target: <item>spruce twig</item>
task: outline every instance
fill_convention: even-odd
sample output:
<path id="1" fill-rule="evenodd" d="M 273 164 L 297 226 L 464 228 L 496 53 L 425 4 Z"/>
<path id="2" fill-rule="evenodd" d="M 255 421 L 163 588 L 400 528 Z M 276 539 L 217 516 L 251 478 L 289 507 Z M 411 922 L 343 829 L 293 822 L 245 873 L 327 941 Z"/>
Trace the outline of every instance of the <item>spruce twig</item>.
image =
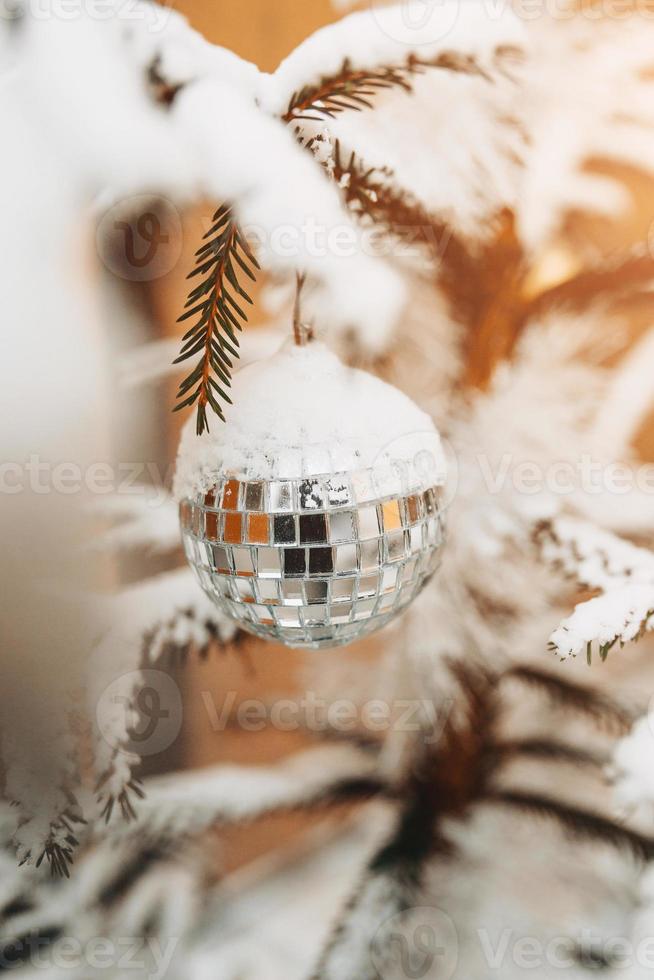
<path id="1" fill-rule="evenodd" d="M 601 697 L 560 679 L 523 668 L 514 668 L 501 675 L 454 661 L 447 664 L 460 686 L 459 704 L 466 712 L 449 721 L 436 745 L 416 745 L 410 775 L 396 786 L 396 795 L 401 807 L 396 833 L 368 867 L 363 879 L 347 905 L 322 954 L 311 980 L 326 980 L 334 975 L 332 964 L 359 957 L 361 962 L 369 963 L 370 934 L 352 929 L 352 922 L 379 921 L 379 894 L 384 894 L 389 916 L 421 904 L 421 889 L 428 861 L 442 861 L 445 868 L 463 857 L 448 829 L 451 820 L 467 821 L 479 806 L 496 806 L 552 821 L 563 832 L 591 844 L 604 844 L 628 850 L 637 857 L 648 861 L 654 857 L 654 840 L 599 813 L 530 789 L 504 788 L 498 778 L 507 764 L 520 759 L 546 760 L 555 764 L 573 764 L 591 773 L 603 764 L 602 755 L 546 736 L 501 740 L 504 704 L 502 691 L 504 679 L 517 678 L 548 694 L 557 694 L 563 708 L 585 712 L 592 719 L 606 715 L 622 720 L 620 709 Z M 377 973 L 361 971 L 356 975 L 371 979 Z M 380 936 L 380 942 L 388 944 L 390 936 Z"/>
<path id="2" fill-rule="evenodd" d="M 35 861 L 35 867 L 39 868 L 45 859 L 48 864 L 53 878 L 70 877 L 70 869 L 73 863 L 74 853 L 80 842 L 77 836 L 78 828 L 86 824 L 86 820 L 82 817 L 77 800 L 73 794 L 68 792 L 71 805 L 61 813 L 51 826 L 51 830 L 42 848 Z M 32 850 L 23 857 L 20 865 L 30 863 L 32 859 Z"/>
<path id="3" fill-rule="evenodd" d="M 625 735 L 630 729 L 637 716 L 637 712 L 631 710 L 601 692 L 580 684 L 560 675 L 528 665 L 512 667 L 505 676 L 548 696 L 549 701 L 563 710 L 572 712 L 585 716 L 600 728 L 615 736 Z"/>
<path id="4" fill-rule="evenodd" d="M 200 362 L 180 387 L 178 409 L 197 402 L 197 432 L 208 429 L 207 404 L 224 420 L 218 398 L 230 402 L 224 387 L 229 387 L 232 364 L 225 351 L 238 358 L 238 343 L 232 328 L 241 329 L 240 320 L 247 320 L 245 313 L 234 301 L 224 282 L 225 276 L 235 293 L 247 302 L 251 301 L 234 275 L 225 274 L 224 265 L 235 267 L 229 255 L 237 259 L 239 245 L 243 248 L 241 267 L 253 279 L 252 266 L 259 267 L 239 235 L 228 208 L 223 206 L 216 214 L 223 221 L 211 231 L 216 234 L 213 252 L 210 243 L 198 252 L 198 266 L 193 274 L 208 273 L 208 277 L 191 293 L 184 318 L 196 311 L 201 317 L 195 328 L 186 335 L 180 361 L 202 352 Z M 307 145 L 300 126 L 303 121 L 318 122 L 333 118 L 346 111 L 360 111 L 374 108 L 374 98 L 382 91 L 396 88 L 411 93 L 415 76 L 434 69 L 492 80 L 473 56 L 454 51 L 443 51 L 430 60 L 411 55 L 400 64 L 357 69 L 346 59 L 337 75 L 326 76 L 294 93 L 286 111 L 279 117 L 282 122 L 295 125 L 295 136 L 301 144 Z M 428 248 L 446 271 L 442 278 L 449 282 L 457 281 L 457 271 L 466 273 L 461 278 L 468 284 L 470 265 L 475 266 L 465 246 L 446 224 L 430 215 L 409 196 L 390 187 L 389 172 L 365 168 L 353 155 L 346 167 L 339 160 L 338 155 L 331 176 L 344 191 L 347 204 L 393 234 L 409 234 L 412 241 Z M 516 51 L 508 46 L 496 50 L 496 64 L 499 69 L 515 60 Z M 156 63 L 152 72 L 152 81 L 159 82 Z"/>
<path id="5" fill-rule="evenodd" d="M 343 154 L 338 140 L 333 152 L 332 177 L 339 187 L 349 209 L 409 246 L 420 246 L 434 264 L 436 277 L 450 306 L 453 316 L 466 327 L 464 343 L 466 347 L 467 385 L 481 387 L 487 384 L 498 363 L 510 357 L 521 334 L 522 325 L 514 311 L 522 309 L 520 293 L 525 266 L 524 257 L 516 232 L 514 218 L 508 210 L 495 216 L 496 233 L 489 242 L 473 247 L 444 220 L 431 213 L 418 201 L 395 184 L 391 170 L 368 167 L 355 153 Z M 470 290 L 470 282 L 475 282 L 475 290 Z"/>
<path id="6" fill-rule="evenodd" d="M 632 852 L 636 858 L 649 863 L 654 857 L 654 839 L 639 833 L 610 819 L 598 814 L 538 793 L 507 790 L 499 790 L 488 796 L 488 801 L 518 809 L 556 822 L 572 835 L 592 843 L 605 843 L 618 848 L 626 848 Z"/>
<path id="7" fill-rule="evenodd" d="M 175 364 L 199 353 L 200 359 L 194 370 L 180 385 L 176 410 L 197 403 L 197 433 L 208 431 L 207 404 L 224 421 L 219 399 L 231 403 L 225 388 L 230 386 L 232 362 L 228 356 L 238 357 L 238 342 L 233 328 L 240 331 L 247 316 L 230 291 L 248 303 L 252 302 L 236 276 L 235 261 L 249 278 L 254 279 L 253 268 L 260 268 L 233 220 L 231 209 L 224 205 L 214 216 L 214 226 L 209 234 L 216 236 L 197 252 L 197 266 L 191 275 L 207 276 L 190 294 L 182 320 L 198 313 L 199 320 L 183 339 L 182 351 Z M 472 56 L 445 50 L 429 61 L 411 55 L 402 64 L 355 70 L 347 58 L 336 76 L 326 76 L 294 93 L 280 121 L 295 125 L 296 138 L 304 144 L 300 123 L 304 121 L 320 122 L 346 112 L 374 108 L 374 97 L 382 91 L 395 88 L 411 92 L 414 77 L 432 68 L 491 79 Z M 391 230 L 393 225 L 415 230 L 420 242 L 435 248 L 434 236 L 443 228 L 407 197 L 377 194 L 376 177 L 385 177 L 378 171 L 367 171 L 352 180 L 348 203 L 352 206 L 357 195 L 365 213 Z M 150 70 L 150 83 L 160 99 L 167 104 L 175 98 L 177 90 L 162 83 L 159 64 L 155 61 Z M 511 49 L 497 49 L 498 63 L 515 54 Z M 438 237 L 439 249 L 443 242 L 441 233 Z"/>
<path id="8" fill-rule="evenodd" d="M 224 421 L 220 400 L 232 404 L 225 388 L 231 388 L 232 358 L 239 358 L 239 342 L 235 331 L 242 331 L 242 322 L 248 319 L 240 301 L 252 305 L 252 300 L 239 281 L 242 273 L 255 282 L 255 270 L 260 268 L 233 216 L 231 208 L 224 204 L 215 213 L 212 227 L 204 237 L 206 241 L 196 252 L 196 268 L 188 275 L 189 280 L 200 276 L 200 282 L 191 290 L 179 323 L 197 316 L 196 322 L 183 337 L 181 353 L 174 363 L 180 363 L 199 354 L 199 359 L 193 370 L 180 385 L 177 397 L 180 401 L 175 411 L 197 403 L 197 419 L 196 430 L 199 436 L 208 428 L 207 405 Z"/>
<path id="9" fill-rule="evenodd" d="M 403 64 L 383 66 L 373 69 L 354 69 L 347 58 L 337 75 L 323 77 L 314 85 L 306 86 L 292 95 L 287 111 L 282 115 L 282 120 L 288 123 L 306 121 L 320 122 L 325 118 L 332 119 L 344 111 L 360 111 L 373 108 L 372 99 L 381 91 L 398 88 L 411 93 L 413 77 L 433 68 L 488 77 L 473 58 L 456 52 L 443 52 L 431 60 L 422 60 L 412 55 Z"/>

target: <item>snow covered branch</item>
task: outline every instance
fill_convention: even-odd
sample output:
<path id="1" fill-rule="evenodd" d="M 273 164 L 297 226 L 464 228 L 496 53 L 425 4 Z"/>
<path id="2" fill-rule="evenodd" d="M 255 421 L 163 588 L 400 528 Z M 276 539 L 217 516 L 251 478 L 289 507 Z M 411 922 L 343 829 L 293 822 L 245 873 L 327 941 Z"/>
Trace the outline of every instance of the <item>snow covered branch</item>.
<path id="1" fill-rule="evenodd" d="M 616 586 L 631 584 L 647 585 L 654 582 L 654 553 L 637 546 L 587 522 L 571 518 L 562 517 L 540 527 L 537 532 L 543 558 L 585 587 L 607 591 Z"/>
<path id="2" fill-rule="evenodd" d="M 93 509 L 94 514 L 113 522 L 113 526 L 97 535 L 90 544 L 94 550 L 109 551 L 141 548 L 156 554 L 172 551 L 180 547 L 181 543 L 177 505 L 171 496 L 162 487 L 135 487 L 133 493 L 113 495 L 99 499 Z"/>
<path id="3" fill-rule="evenodd" d="M 644 804 L 654 813 L 654 746 L 654 713 L 650 711 L 635 723 L 630 733 L 618 743 L 613 756 L 613 770 L 616 802 L 619 806 L 632 810 Z"/>
<path id="4" fill-rule="evenodd" d="M 294 809 L 371 796 L 383 791 L 383 782 L 378 772 L 377 753 L 350 745 L 330 745 L 304 751 L 273 767 L 246 767 L 227 765 L 196 771 L 169 775 L 148 781 L 145 785 L 145 797 L 139 805 L 136 823 L 117 829 L 118 833 L 145 835 L 156 840 L 175 839 L 196 834 L 212 826 L 255 820 L 262 815 L 279 810 Z"/>
<path id="5" fill-rule="evenodd" d="M 577 605 L 573 614 L 562 622 L 550 637 L 550 649 L 563 659 L 585 653 L 590 663 L 594 644 L 598 645 L 600 657 L 604 660 L 616 644 L 624 645 L 642 638 L 648 632 L 654 630 L 654 583 L 649 586 L 628 586 L 613 589 L 608 593 Z"/>
<path id="6" fill-rule="evenodd" d="M 596 643 L 603 660 L 616 644 L 624 645 L 638 639 L 654 628 L 654 554 L 584 522 L 561 518 L 541 527 L 537 533 L 545 560 L 557 566 L 583 586 L 600 591 L 600 595 L 577 605 L 573 614 L 562 623 L 550 638 L 550 648 L 563 659 L 583 653 L 590 659 Z"/>
<path id="7" fill-rule="evenodd" d="M 375 980 L 379 975 L 376 964 L 371 956 L 371 946 L 375 943 L 390 943 L 391 937 L 382 935 L 385 926 L 392 929 L 393 919 L 418 902 L 416 885 L 403 880 L 397 869 L 369 869 L 357 892 L 343 910 L 342 917 L 335 927 L 330 943 L 324 951 L 311 980 L 345 980 L 350 976 L 356 976 L 358 980 Z M 382 961 L 386 956 L 388 951 L 381 949 Z"/>
<path id="8" fill-rule="evenodd" d="M 133 796 L 142 796 L 139 784 L 133 780 L 133 771 L 141 760 L 131 733 L 140 721 L 139 696 L 149 685 L 147 672 L 165 655 L 186 656 L 192 648 L 203 652 L 213 643 L 228 645 L 237 636 L 236 626 L 222 617 L 199 587 L 189 568 L 183 568 L 126 588 L 103 603 L 106 621 L 111 624 L 90 658 L 87 685 L 87 694 L 90 717 L 95 721 L 95 770 L 98 782 L 99 801 L 105 817 L 109 819 L 116 802 L 128 818 L 134 815 Z"/>
<path id="9" fill-rule="evenodd" d="M 477 73 L 494 68 L 499 53 L 508 48 L 521 46 L 526 39 L 520 22 L 506 6 L 497 17 L 490 17 L 480 4 L 458 4 L 453 0 L 446 0 L 422 27 L 407 22 L 402 5 L 393 6 L 351 14 L 336 23 L 316 32 L 296 48 L 271 76 L 264 77 L 259 97 L 263 107 L 273 114 L 282 117 L 298 92 L 329 87 L 329 78 L 340 78 L 345 62 L 350 70 L 364 72 L 387 66 L 433 65 L 449 70 Z"/>
<path id="10" fill-rule="evenodd" d="M 652 75 L 651 25 L 637 16 L 619 21 L 608 17 L 591 22 L 582 17 L 562 22 L 555 17 L 531 25 L 529 55 L 523 80 L 524 118 L 529 138 L 517 211 L 520 234 L 529 251 L 545 247 L 572 209 L 611 218 L 629 208 L 629 194 L 619 174 L 588 166 L 589 162 L 600 160 L 627 165 L 650 174 L 654 168 L 654 143 L 652 136 L 654 79 Z"/>

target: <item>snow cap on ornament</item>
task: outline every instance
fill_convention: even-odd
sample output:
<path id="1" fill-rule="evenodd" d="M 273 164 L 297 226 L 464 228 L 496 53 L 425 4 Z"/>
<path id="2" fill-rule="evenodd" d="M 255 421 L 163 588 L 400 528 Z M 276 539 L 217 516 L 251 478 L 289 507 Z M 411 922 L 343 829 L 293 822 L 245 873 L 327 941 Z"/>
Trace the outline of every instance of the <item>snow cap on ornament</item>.
<path id="1" fill-rule="evenodd" d="M 286 345 L 273 357 L 240 370 L 233 379 L 232 402 L 227 421 L 198 437 L 191 419 L 185 428 L 180 446 L 175 483 L 186 554 L 202 588 L 221 610 L 254 635 L 302 648 L 341 646 L 379 629 L 404 609 L 425 585 L 439 563 L 444 527 L 439 494 L 445 480 L 445 463 L 440 438 L 430 418 L 399 390 L 363 371 L 347 367 L 322 344 L 314 342 L 304 346 Z"/>

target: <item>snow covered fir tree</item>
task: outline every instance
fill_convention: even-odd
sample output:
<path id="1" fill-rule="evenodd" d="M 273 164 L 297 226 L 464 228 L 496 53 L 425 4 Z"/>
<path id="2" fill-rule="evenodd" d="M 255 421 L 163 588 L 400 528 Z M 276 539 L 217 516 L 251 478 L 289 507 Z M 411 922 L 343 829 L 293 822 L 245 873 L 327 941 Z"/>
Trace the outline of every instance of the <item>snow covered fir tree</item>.
<path id="1" fill-rule="evenodd" d="M 139 0 L 72 4 L 3 0 L 0 19 L 2 258 L 2 684 L 0 688 L 0 968 L 23 977 L 150 977 L 192 980 L 471 980 L 602 976 L 642 980 L 654 970 L 654 663 L 653 392 L 654 8 L 642 3 L 503 4 L 471 1 L 335 4 L 329 20 L 269 73 L 202 38 L 176 10 Z M 221 696 L 207 761 L 198 765 L 196 716 L 207 709 L 207 683 Z M 234 677 L 257 677 L 258 700 L 238 698 Z M 190 273 L 186 301 L 169 285 Z M 168 435 L 183 420 L 179 454 Z"/>

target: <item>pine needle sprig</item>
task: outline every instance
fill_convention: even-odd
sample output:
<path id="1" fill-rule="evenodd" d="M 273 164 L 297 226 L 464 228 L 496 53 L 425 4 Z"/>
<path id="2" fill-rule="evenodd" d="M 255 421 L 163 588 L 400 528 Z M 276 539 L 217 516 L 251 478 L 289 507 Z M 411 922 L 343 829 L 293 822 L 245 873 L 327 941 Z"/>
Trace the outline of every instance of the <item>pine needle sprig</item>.
<path id="1" fill-rule="evenodd" d="M 507 673 L 506 677 L 545 695 L 553 706 L 565 711 L 582 715 L 597 725 L 599 729 L 615 737 L 626 735 L 630 730 L 638 715 L 638 711 L 625 705 L 596 689 L 575 682 L 558 674 L 527 665 L 513 666 Z"/>
<path id="2" fill-rule="evenodd" d="M 72 793 L 67 792 L 71 805 L 62 812 L 52 824 L 50 832 L 34 862 L 36 868 L 40 868 L 44 861 L 48 863 L 52 878 L 69 878 L 75 851 L 80 843 L 78 836 L 78 828 L 86 824 L 86 820 L 82 817 L 77 800 Z M 31 849 L 21 858 L 20 865 L 29 864 L 33 858 Z"/>
<path id="3" fill-rule="evenodd" d="M 333 930 L 311 980 L 329 980 L 338 974 L 336 964 L 370 962 L 370 931 L 360 927 L 363 922 L 379 923 L 381 894 L 386 922 L 393 916 L 427 904 L 428 868 L 440 863 L 442 871 L 452 871 L 453 861 L 466 862 L 466 852 L 461 849 L 460 836 L 450 833 L 454 821 L 464 826 L 481 807 L 497 807 L 550 821 L 569 837 L 592 844 L 606 844 L 629 852 L 640 860 L 651 861 L 654 857 L 654 840 L 600 813 L 530 788 L 506 788 L 504 768 L 518 758 L 577 766 L 594 777 L 604 761 L 599 754 L 550 738 L 549 734 L 503 741 L 504 714 L 513 705 L 502 690 L 504 678 L 517 677 L 515 669 L 501 675 L 451 660 L 448 666 L 459 685 L 459 700 L 466 713 L 448 720 L 437 744 L 416 743 L 409 774 L 393 787 L 401 810 L 393 835 L 368 865 L 363 878 Z M 564 682 L 562 705 L 594 709 L 593 697 Z M 375 939 L 377 954 L 391 963 L 393 932 L 377 931 Z M 523 678 L 548 692 L 548 677 Z M 377 976 L 373 963 L 373 972 L 358 969 L 357 978 Z"/>
<path id="4" fill-rule="evenodd" d="M 174 363 L 179 363 L 199 355 L 199 359 L 193 370 L 180 384 L 177 396 L 180 401 L 174 412 L 197 403 L 197 435 L 209 430 L 207 406 L 224 422 L 225 417 L 219 400 L 232 404 L 226 389 L 231 387 L 233 360 L 239 357 L 239 341 L 237 335 L 248 318 L 241 302 L 251 305 L 253 301 L 241 284 L 241 274 L 256 282 L 256 272 L 260 267 L 236 221 L 229 205 L 223 205 L 215 213 L 212 226 L 204 237 L 204 244 L 196 251 L 196 266 L 187 278 L 193 280 L 200 276 L 200 282 L 191 289 L 179 323 L 196 317 L 196 323 L 183 335 L 181 352 Z"/>
<path id="5" fill-rule="evenodd" d="M 510 358 L 527 323 L 523 316 L 522 288 L 526 267 L 524 253 L 517 234 L 514 216 L 507 210 L 495 215 L 492 221 L 494 233 L 487 243 L 472 245 L 446 221 L 431 213 L 419 202 L 395 183 L 393 171 L 369 167 L 354 153 L 344 154 L 336 140 L 330 165 L 332 175 L 350 210 L 409 245 L 422 247 L 434 264 L 436 279 L 450 307 L 453 317 L 467 327 L 465 340 L 466 386 L 483 388 L 488 384 L 498 364 Z M 477 284 L 474 292 L 467 287 L 471 280 Z"/>
<path id="6" fill-rule="evenodd" d="M 375 225 L 411 248 L 419 246 L 433 263 L 437 280 L 453 311 L 474 330 L 492 294 L 492 284 L 497 274 L 495 266 L 487 268 L 492 251 L 492 245 L 484 249 L 475 248 L 444 219 L 432 213 L 409 193 L 396 184 L 394 172 L 385 168 L 369 167 L 355 152 L 343 153 L 339 140 L 334 143 L 330 174 L 341 191 L 347 208 L 362 219 Z M 480 284 L 472 293 L 467 285 L 471 281 L 481 283 L 485 272 L 483 295 Z M 514 260 L 515 256 L 501 252 L 501 260 Z"/>
<path id="7" fill-rule="evenodd" d="M 306 121 L 320 122 L 326 118 L 332 119 L 344 111 L 360 111 L 373 108 L 373 99 L 380 91 L 397 88 L 412 92 L 413 78 L 431 68 L 441 69 L 489 78 L 472 57 L 455 52 L 443 52 L 431 60 L 422 60 L 412 55 L 401 65 L 383 66 L 373 69 L 354 69 L 347 58 L 338 74 L 321 78 L 317 84 L 306 86 L 293 94 L 287 110 L 281 118 L 286 123 Z"/>
<path id="8" fill-rule="evenodd" d="M 48 840 L 36 861 L 36 867 L 39 868 L 45 859 L 48 863 L 50 867 L 50 873 L 53 878 L 70 878 L 70 872 L 73 862 L 73 852 L 79 842 L 74 835 L 69 835 L 64 844 L 52 839 Z"/>
<path id="9" fill-rule="evenodd" d="M 380 91 L 400 87 L 408 92 L 411 88 L 409 78 L 411 73 L 408 67 L 395 68 L 391 67 L 370 70 L 354 71 L 346 59 L 339 74 L 335 76 L 322 78 L 316 85 L 306 86 L 293 94 L 287 110 L 281 118 L 287 123 L 305 121 L 321 121 L 325 118 L 333 118 L 345 111 L 360 111 L 373 108 L 372 100 Z"/>
<path id="10" fill-rule="evenodd" d="M 618 848 L 625 848 L 631 851 L 636 858 L 645 862 L 651 862 L 654 858 L 654 839 L 631 829 L 609 818 L 548 796 L 529 791 L 498 790 L 487 797 L 488 802 L 500 804 L 531 814 L 555 821 L 572 835 L 596 843 L 605 843 Z"/>
<path id="11" fill-rule="evenodd" d="M 399 238 L 411 238 L 410 245 L 414 244 L 426 247 L 435 259 L 439 259 L 452 236 L 451 230 L 410 195 L 395 184 L 393 170 L 368 166 L 355 152 L 343 153 L 340 141 L 336 140 L 330 165 L 332 178 L 341 191 L 346 206 L 360 217 L 365 218 L 387 232 Z"/>
<path id="12" fill-rule="evenodd" d="M 114 796 L 110 794 L 105 797 L 99 793 L 105 780 L 103 779 L 96 788 L 99 803 L 104 804 L 99 816 L 108 824 L 117 804 L 120 809 L 122 818 L 127 822 L 135 820 L 137 815 L 133 800 L 133 796 L 140 800 L 144 798 L 144 793 L 140 780 L 132 778 L 118 795 Z"/>
<path id="13" fill-rule="evenodd" d="M 175 364 L 199 355 L 197 365 L 179 387 L 176 411 L 197 403 L 197 431 L 200 436 L 208 428 L 207 405 L 224 421 L 220 400 L 232 404 L 225 388 L 230 388 L 232 357 L 239 357 L 237 334 L 248 317 L 238 301 L 253 304 L 238 279 L 241 272 L 254 281 L 259 266 L 234 220 L 230 206 L 224 205 L 215 214 L 213 227 L 205 238 L 210 239 L 196 252 L 196 267 L 188 278 L 203 277 L 190 293 L 180 322 L 197 316 L 196 324 L 184 335 L 182 350 Z M 286 112 L 278 117 L 286 124 L 295 124 L 295 135 L 300 143 L 310 148 L 313 140 L 305 141 L 299 124 L 304 121 L 320 122 L 337 117 L 340 113 L 374 108 L 374 98 L 381 92 L 392 88 L 412 92 L 414 77 L 433 68 L 492 80 L 473 56 L 446 50 L 429 61 L 410 55 L 402 64 L 355 70 L 347 58 L 336 75 L 322 77 L 317 83 L 305 86 L 293 94 Z M 431 248 L 437 258 L 442 260 L 443 232 L 451 238 L 449 229 L 431 217 L 407 195 L 393 193 L 389 186 L 389 173 L 376 169 L 368 169 L 353 157 L 349 169 L 337 163 L 331 175 L 345 193 L 346 203 L 392 233 L 409 233 L 412 241 Z M 151 74 L 151 83 L 160 84 L 159 67 L 155 62 Z M 497 62 L 513 54 L 512 49 L 497 49 Z M 458 250 L 450 247 L 449 254 Z M 177 94 L 171 90 L 170 99 Z"/>

